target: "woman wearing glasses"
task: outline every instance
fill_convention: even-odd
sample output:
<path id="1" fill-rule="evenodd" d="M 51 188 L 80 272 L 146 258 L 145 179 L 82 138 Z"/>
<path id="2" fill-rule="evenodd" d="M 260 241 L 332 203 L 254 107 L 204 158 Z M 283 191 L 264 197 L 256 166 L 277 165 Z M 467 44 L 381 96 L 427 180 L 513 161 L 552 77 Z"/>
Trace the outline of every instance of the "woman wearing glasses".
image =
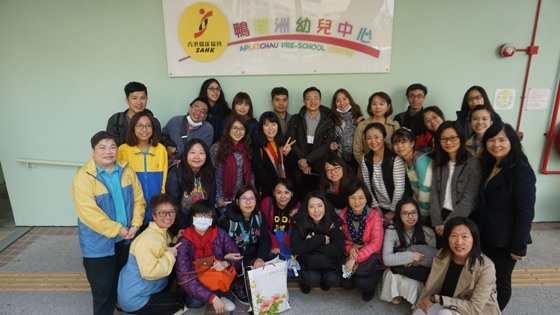
<path id="1" fill-rule="evenodd" d="M 440 126 L 437 131 L 435 138 L 435 147 L 433 165 L 433 175 L 430 193 L 430 213 L 431 223 L 437 235 L 443 236 L 444 224 L 450 219 L 457 216 L 468 217 L 473 211 L 477 203 L 479 186 L 481 182 L 481 166 L 479 160 L 467 151 L 465 138 L 455 122 L 445 121 Z"/>
<path id="2" fill-rule="evenodd" d="M 210 107 L 206 119 L 213 126 L 214 134 L 212 144 L 219 140 L 224 131 L 226 118 L 231 112 L 222 89 L 218 81 L 213 78 L 211 78 L 204 81 L 199 92 L 199 97 L 204 97 L 208 99 Z"/>
<path id="3" fill-rule="evenodd" d="M 411 198 L 405 196 L 397 205 L 394 224 L 388 226 L 385 231 L 383 247 L 383 261 L 388 268 L 384 271 L 382 290 L 380 298 L 385 301 L 400 305 L 403 299 L 414 305 L 430 272 L 433 258 L 436 252 L 436 238 L 433 230 L 420 222 L 418 204 Z"/>
<path id="4" fill-rule="evenodd" d="M 275 256 L 270 254 L 271 245 L 271 241 L 265 216 L 262 215 L 258 206 L 260 201 L 258 193 L 253 185 L 245 185 L 239 188 L 231 205 L 227 207 L 224 217 L 220 219 L 219 226 L 225 230 L 233 240 L 239 251 L 243 257 L 242 263 L 246 266 L 252 266 L 256 268 L 264 266 L 265 262 Z M 236 298 L 242 303 L 248 305 L 248 297 L 242 270 L 238 270 L 239 275 L 233 284 L 232 291 Z"/>
<path id="5" fill-rule="evenodd" d="M 343 209 L 348 206 L 348 194 L 347 189 L 352 181 L 358 180 L 341 157 L 335 153 L 328 155 L 324 165 L 324 170 L 321 174 L 319 181 L 319 185 L 321 192 L 325 194 L 329 202 L 333 207 L 337 214 Z"/>
<path id="6" fill-rule="evenodd" d="M 166 192 L 179 200 L 180 205 L 175 225 L 176 227 L 172 232 L 177 233 L 177 229 L 184 229 L 187 227 L 190 207 L 199 200 L 204 199 L 214 202 L 215 186 L 214 175 L 214 168 L 210 159 L 208 148 L 203 140 L 199 139 L 192 139 L 186 144 L 185 153 L 180 163 L 171 167 L 168 174 L 166 185 Z"/>
<path id="7" fill-rule="evenodd" d="M 143 225 L 140 230 L 143 230 L 152 221 L 153 217 L 148 205 L 152 196 L 161 193 L 165 193 L 165 185 L 168 168 L 168 163 L 167 152 L 164 146 L 158 142 L 158 137 L 157 130 L 154 129 L 154 118 L 145 111 L 136 114 L 131 118 L 127 132 L 126 143 L 120 146 L 118 150 L 118 160 L 128 161 L 130 166 L 136 173 L 141 184 L 145 200 L 147 205 Z"/>
<path id="8" fill-rule="evenodd" d="M 210 155 L 216 171 L 216 190 L 215 203 L 220 215 L 223 215 L 226 206 L 231 203 L 236 192 L 241 186 L 255 183 L 250 161 L 252 156 L 251 143 L 248 133 L 248 126 L 246 120 L 236 115 L 230 115 L 227 120 L 225 129 L 220 141 L 214 143 L 210 149 Z"/>
<path id="9" fill-rule="evenodd" d="M 188 228 L 182 233 L 182 237 L 178 240 L 177 259 L 176 267 L 178 287 L 181 292 L 186 293 L 185 303 L 188 308 L 200 308 L 207 303 L 211 303 L 217 313 L 230 312 L 235 310 L 235 304 L 224 296 L 224 290 L 212 290 L 192 274 L 196 271 L 195 260 L 207 257 L 213 257 L 213 263 L 211 269 L 218 272 L 226 270 L 232 266 L 236 268 L 240 266 L 241 255 L 227 232 L 216 226 L 216 215 L 212 204 L 206 200 L 200 200 L 192 205 L 188 218 L 190 223 Z"/>
<path id="10" fill-rule="evenodd" d="M 484 88 L 476 85 L 471 87 L 465 92 L 462 103 L 461 110 L 456 112 L 457 114 L 457 120 L 456 120 L 458 129 L 462 132 L 465 137 L 467 138 L 471 137 L 473 130 L 471 124 L 471 113 L 473 108 L 478 105 L 487 105 L 492 108 L 490 100 Z M 501 117 L 496 114 L 493 120 L 501 121 Z"/>
<path id="11" fill-rule="evenodd" d="M 127 262 L 120 273 L 118 284 L 118 304 L 125 312 L 136 314 L 161 314 L 165 315 L 180 314 L 185 311 L 183 298 L 179 294 L 166 291 L 167 283 L 176 261 L 177 249 L 182 244 L 180 243 L 172 247 L 168 247 L 169 242 L 166 231 L 173 224 L 176 214 L 175 198 L 165 194 L 159 194 L 151 197 L 150 204 L 151 211 L 154 219 L 144 231 L 131 244 Z"/>

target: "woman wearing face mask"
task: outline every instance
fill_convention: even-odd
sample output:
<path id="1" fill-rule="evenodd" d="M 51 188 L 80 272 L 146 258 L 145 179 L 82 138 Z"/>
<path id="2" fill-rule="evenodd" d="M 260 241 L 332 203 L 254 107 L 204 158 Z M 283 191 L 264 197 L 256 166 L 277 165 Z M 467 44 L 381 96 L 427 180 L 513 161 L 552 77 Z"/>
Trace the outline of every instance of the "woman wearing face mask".
<path id="1" fill-rule="evenodd" d="M 199 200 L 204 199 L 214 201 L 215 180 L 214 182 L 214 168 L 210 160 L 208 148 L 203 140 L 199 139 L 192 139 L 187 144 L 185 148 L 185 152 L 180 164 L 178 164 L 170 168 L 166 186 L 166 192 L 180 201 L 180 208 L 178 212 L 175 225 L 180 229 L 184 229 L 187 227 L 189 210 L 192 204 Z"/>
<path id="2" fill-rule="evenodd" d="M 255 180 L 255 184 L 260 193 L 263 198 L 271 196 L 273 192 L 274 186 L 278 179 L 287 178 L 293 179 L 293 171 L 297 165 L 294 153 L 290 155 L 291 150 L 291 146 L 294 142 L 289 137 L 285 143 L 280 128 L 280 122 L 278 116 L 273 112 L 268 111 L 262 114 L 259 121 L 259 128 L 256 142 L 251 143 L 253 152 L 251 162 Z"/>
<path id="3" fill-rule="evenodd" d="M 246 121 L 242 118 L 236 115 L 230 115 L 227 120 L 226 127 L 221 139 L 210 148 L 210 155 L 216 171 L 216 190 L 215 203 L 220 215 L 223 215 L 226 206 L 231 203 L 236 192 L 241 186 L 255 183 L 250 160 L 252 156 L 251 143 L 248 133 L 248 126 Z"/>
<path id="4" fill-rule="evenodd" d="M 242 258 L 237 248 L 232 240 L 228 235 L 226 231 L 216 227 L 216 215 L 212 204 L 206 200 L 201 200 L 192 205 L 189 214 L 189 221 L 193 223 L 182 233 L 182 237 L 177 242 L 181 244 L 177 250 L 176 268 L 177 276 L 177 282 L 179 286 L 179 290 L 186 294 L 185 304 L 189 308 L 200 308 L 207 303 L 212 303 L 214 310 L 218 313 L 230 312 L 235 310 L 235 304 L 224 296 L 224 292 L 218 290 L 214 291 L 211 290 L 197 278 L 193 278 L 193 273 L 196 267 L 193 262 L 197 259 L 212 256 L 214 257 L 214 262 L 211 269 L 220 272 L 232 266 L 238 268 Z"/>
<path id="5" fill-rule="evenodd" d="M 136 114 L 131 118 L 128 129 L 126 139 L 126 143 L 121 145 L 118 150 L 118 160 L 128 161 L 131 168 L 135 171 L 142 186 L 142 190 L 147 204 L 142 231 L 153 219 L 152 214 L 149 208 L 149 202 L 152 196 L 161 193 L 165 193 L 165 186 L 168 169 L 168 163 L 167 152 L 165 148 L 158 140 L 159 136 L 154 128 L 155 121 L 153 117 L 145 111 Z"/>
<path id="6" fill-rule="evenodd" d="M 294 186 L 289 179 L 279 179 L 274 187 L 272 196 L 264 198 L 260 205 L 261 212 L 266 219 L 271 240 L 271 253 L 275 255 L 279 255 L 286 260 L 291 258 L 291 252 L 289 236 L 291 232 L 292 224 L 292 216 L 298 211 L 300 204 L 294 197 Z"/>
<path id="7" fill-rule="evenodd" d="M 266 261 L 271 259 L 275 256 L 270 253 L 271 245 L 271 241 L 266 218 L 260 211 L 258 205 L 260 201 L 259 196 L 253 185 L 245 185 L 239 188 L 231 205 L 227 207 L 224 217 L 220 219 L 219 226 L 224 229 L 233 240 L 243 257 L 243 262 L 244 266 L 251 266 L 256 268 L 263 267 Z M 242 303 L 248 305 L 248 297 L 243 274 L 239 268 L 239 276 L 234 282 L 232 288 L 232 292 L 237 299 Z"/>
<path id="8" fill-rule="evenodd" d="M 322 290 L 326 291 L 333 287 L 338 286 L 341 278 L 339 261 L 344 252 L 344 236 L 340 228 L 341 224 L 340 218 L 337 217 L 323 194 L 318 191 L 311 191 L 304 200 L 301 209 L 295 217 L 294 228 L 291 234 L 291 241 L 293 253 L 297 255 L 297 259 L 301 267 L 299 280 L 302 293 L 306 294 L 310 293 L 312 287 L 320 286 Z"/>
<path id="9" fill-rule="evenodd" d="M 353 155 L 353 145 L 354 135 L 357 125 L 365 118 L 363 118 L 360 106 L 356 104 L 349 92 L 344 89 L 338 89 L 333 95 L 331 106 L 331 116 L 335 126 L 335 131 L 334 140 L 330 145 L 330 149 L 338 154 L 356 174 L 358 167 L 358 163 Z"/>
<path id="10" fill-rule="evenodd" d="M 535 213 L 536 191 L 536 177 L 514 129 L 510 125 L 499 122 L 495 122 L 484 134 L 483 142 L 485 149 L 482 154 L 483 171 L 484 175 L 479 195 L 479 208 L 476 213 L 479 218 L 479 224 L 481 235 L 481 241 L 483 250 L 496 266 L 498 301 L 501 311 L 507 306 L 511 295 L 511 275 L 517 261 L 523 260 L 527 253 L 527 245 L 533 243 L 530 234 L 531 226 Z"/>

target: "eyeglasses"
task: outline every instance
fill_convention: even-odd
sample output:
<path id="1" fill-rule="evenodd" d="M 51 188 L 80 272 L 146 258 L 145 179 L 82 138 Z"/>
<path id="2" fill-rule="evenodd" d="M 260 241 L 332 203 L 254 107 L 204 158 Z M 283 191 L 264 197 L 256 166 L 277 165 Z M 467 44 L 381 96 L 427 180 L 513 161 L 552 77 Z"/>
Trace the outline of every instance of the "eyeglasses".
<path id="1" fill-rule="evenodd" d="M 197 213 L 193 215 L 195 216 L 193 217 L 198 218 L 212 218 L 212 214 L 210 213 Z"/>
<path id="2" fill-rule="evenodd" d="M 168 217 L 175 217 L 176 215 L 176 211 L 159 211 L 155 213 L 160 217 L 163 218 L 170 216 Z"/>
<path id="3" fill-rule="evenodd" d="M 443 137 L 439 139 L 441 140 L 438 140 L 442 143 L 446 143 L 449 142 L 453 143 L 458 141 L 459 140 L 459 136 L 452 136 L 448 137 Z"/>
<path id="4" fill-rule="evenodd" d="M 221 90 L 221 88 L 219 87 L 208 87 L 207 91 L 208 90 L 212 92 L 220 92 Z"/>
<path id="5" fill-rule="evenodd" d="M 135 125 L 135 128 L 139 130 L 152 130 L 153 126 L 151 125 L 144 125 L 139 124 Z"/>
<path id="6" fill-rule="evenodd" d="M 410 99 L 422 99 L 426 96 L 422 94 L 414 95 L 416 94 L 411 94 L 407 96 Z"/>
<path id="7" fill-rule="evenodd" d="M 256 201 L 256 198 L 254 197 L 242 197 L 239 199 L 243 202 L 251 202 L 251 203 Z"/>
<path id="8" fill-rule="evenodd" d="M 412 218 L 418 216 L 418 212 L 414 211 L 410 211 L 412 212 L 401 212 L 400 215 L 404 217 L 407 217 Z"/>
<path id="9" fill-rule="evenodd" d="M 245 132 L 245 128 L 241 127 L 238 127 L 235 126 L 231 127 L 231 130 L 237 132 Z"/>
<path id="10" fill-rule="evenodd" d="M 325 173 L 328 174 L 337 173 L 341 171 L 342 167 L 340 166 L 336 166 L 332 168 L 325 168 Z"/>
<path id="11" fill-rule="evenodd" d="M 484 98 L 483 97 L 482 95 L 475 95 L 477 96 L 469 97 L 468 100 L 467 98 L 468 102 L 477 101 Z"/>
<path id="12" fill-rule="evenodd" d="M 203 109 L 202 109 L 196 105 L 193 105 L 191 108 L 196 112 L 200 113 L 204 115 L 205 115 L 209 112 L 207 110 Z"/>
<path id="13" fill-rule="evenodd" d="M 322 99 L 319 97 L 306 97 L 305 100 L 308 101 L 319 101 Z"/>

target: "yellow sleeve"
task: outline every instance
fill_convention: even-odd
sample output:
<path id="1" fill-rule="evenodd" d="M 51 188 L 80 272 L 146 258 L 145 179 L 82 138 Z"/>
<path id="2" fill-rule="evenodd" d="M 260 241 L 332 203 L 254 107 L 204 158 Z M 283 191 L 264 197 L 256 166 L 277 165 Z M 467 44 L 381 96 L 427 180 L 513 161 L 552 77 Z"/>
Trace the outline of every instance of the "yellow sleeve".
<path id="1" fill-rule="evenodd" d="M 117 236 L 123 226 L 119 223 L 110 219 L 106 213 L 98 206 L 95 199 L 96 185 L 102 185 L 92 176 L 87 174 L 84 168 L 81 168 L 75 177 L 72 184 L 72 194 L 76 212 L 81 222 L 96 232 L 108 238 L 113 238 Z M 102 188 L 106 191 L 105 187 Z"/>
<path id="2" fill-rule="evenodd" d="M 131 222 L 131 226 L 142 226 L 143 222 L 145 216 L 146 202 L 143 194 L 142 187 L 138 179 L 136 173 L 132 169 L 132 168 L 127 166 L 124 171 L 128 173 L 126 176 L 130 176 L 130 179 L 132 183 L 133 189 L 134 198 L 133 215 Z"/>
<path id="3" fill-rule="evenodd" d="M 138 265 L 140 274 L 143 279 L 150 280 L 156 280 L 168 276 L 171 272 L 176 259 L 171 252 L 167 251 L 167 247 L 163 240 L 153 233 L 143 233 L 135 240 L 132 248 L 131 249 L 131 253 L 135 255 Z"/>
<path id="4" fill-rule="evenodd" d="M 160 143 L 158 146 L 162 152 L 159 156 L 163 160 L 159 162 L 163 165 L 163 177 L 162 184 L 161 193 L 165 193 L 165 188 L 168 170 L 168 157 L 166 148 Z"/>

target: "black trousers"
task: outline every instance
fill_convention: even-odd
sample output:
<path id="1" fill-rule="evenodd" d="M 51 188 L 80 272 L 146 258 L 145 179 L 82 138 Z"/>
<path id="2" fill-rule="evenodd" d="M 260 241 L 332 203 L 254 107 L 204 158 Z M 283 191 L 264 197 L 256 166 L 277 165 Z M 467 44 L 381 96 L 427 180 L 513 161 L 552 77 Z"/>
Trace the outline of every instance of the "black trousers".
<path id="1" fill-rule="evenodd" d="M 117 300 L 117 287 L 120 270 L 123 268 L 127 261 L 129 252 L 129 245 L 125 245 L 125 241 L 121 241 L 115 244 L 115 255 L 97 258 L 83 258 L 83 263 L 87 278 L 90 284 L 93 300 L 93 315 L 114 315 L 115 307 Z"/>
<path id="2" fill-rule="evenodd" d="M 509 248 L 503 248 L 490 246 L 482 244 L 482 249 L 485 255 L 489 257 L 495 265 L 496 273 L 497 300 L 501 311 L 503 311 L 509 302 L 512 293 L 511 282 L 512 273 L 517 261 L 511 258 L 511 252 Z"/>
<path id="3" fill-rule="evenodd" d="M 303 268 L 299 271 L 300 277 L 300 281 L 309 286 L 314 287 L 318 286 L 322 283 L 330 287 L 336 287 L 340 285 L 341 277 L 341 270 L 321 269 L 311 269 Z"/>
<path id="4" fill-rule="evenodd" d="M 163 291 L 151 295 L 148 303 L 138 310 L 130 313 L 134 314 L 151 315 L 171 315 L 181 309 L 184 305 L 184 300 L 179 294 L 165 291 Z"/>

